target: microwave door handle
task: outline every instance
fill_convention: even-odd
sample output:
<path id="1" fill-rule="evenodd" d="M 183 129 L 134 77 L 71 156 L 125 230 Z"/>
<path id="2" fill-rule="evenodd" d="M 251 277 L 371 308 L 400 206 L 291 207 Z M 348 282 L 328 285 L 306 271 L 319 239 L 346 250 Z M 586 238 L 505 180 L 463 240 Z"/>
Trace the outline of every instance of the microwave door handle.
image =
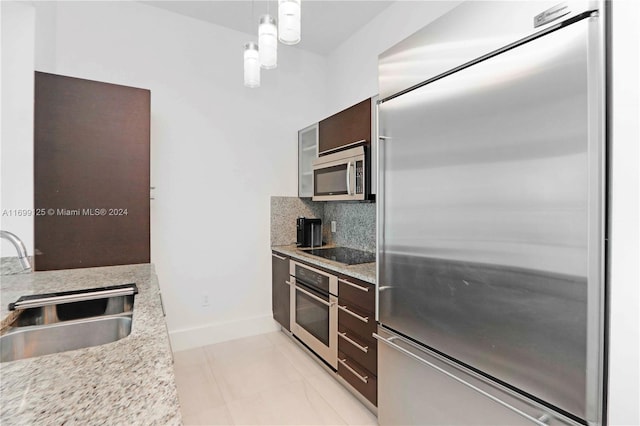
<path id="1" fill-rule="evenodd" d="M 346 174 L 346 181 L 347 191 L 347 195 L 352 195 L 351 192 L 351 175 L 350 171 L 351 167 L 351 161 L 349 161 L 347 165 Z"/>

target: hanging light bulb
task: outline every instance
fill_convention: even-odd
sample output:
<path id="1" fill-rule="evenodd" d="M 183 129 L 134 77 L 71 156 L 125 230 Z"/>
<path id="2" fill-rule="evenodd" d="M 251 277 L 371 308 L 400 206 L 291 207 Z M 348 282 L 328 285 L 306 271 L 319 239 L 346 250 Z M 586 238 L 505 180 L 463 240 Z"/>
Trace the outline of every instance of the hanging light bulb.
<path id="1" fill-rule="evenodd" d="M 260 87 L 260 73 L 259 50 L 258 45 L 254 42 L 249 42 L 244 45 L 244 86 L 251 88 L 255 88 Z"/>
<path id="2" fill-rule="evenodd" d="M 259 40 L 258 38 L 260 65 L 263 69 L 272 69 L 277 67 L 277 42 L 278 44 L 276 21 L 271 15 L 265 14 L 260 18 L 258 32 Z"/>
<path id="3" fill-rule="evenodd" d="M 283 43 L 283 44 L 292 45 L 299 43 L 301 39 L 301 0 L 279 0 L 278 9 L 278 29 L 279 41 Z"/>

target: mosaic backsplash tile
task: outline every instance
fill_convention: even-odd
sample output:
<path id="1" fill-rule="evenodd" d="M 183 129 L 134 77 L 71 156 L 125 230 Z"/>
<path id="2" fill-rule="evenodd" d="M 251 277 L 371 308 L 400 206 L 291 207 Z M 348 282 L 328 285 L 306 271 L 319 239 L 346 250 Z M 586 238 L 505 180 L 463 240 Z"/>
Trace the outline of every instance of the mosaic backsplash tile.
<path id="1" fill-rule="evenodd" d="M 330 202 L 315 202 L 294 197 L 285 197 L 273 196 L 271 200 L 271 246 L 278 246 L 289 245 L 295 243 L 296 239 L 295 218 L 300 217 L 321 218 L 323 222 L 323 239 L 326 244 L 332 244 L 374 252 L 376 248 L 376 203 Z M 330 233 L 330 227 L 331 221 L 336 221 L 336 233 Z"/>
<path id="2" fill-rule="evenodd" d="M 323 218 L 324 210 L 324 204 L 301 199 L 297 197 L 291 197 L 271 196 L 271 246 L 278 246 L 295 244 L 296 240 L 296 232 L 295 219 L 298 217 Z"/>
<path id="3" fill-rule="evenodd" d="M 336 221 L 336 232 L 332 234 L 333 238 L 333 244 L 373 252 L 376 250 L 376 203 L 353 203 L 327 202 L 325 205 L 323 223 L 326 229 L 330 230 L 330 221 Z"/>

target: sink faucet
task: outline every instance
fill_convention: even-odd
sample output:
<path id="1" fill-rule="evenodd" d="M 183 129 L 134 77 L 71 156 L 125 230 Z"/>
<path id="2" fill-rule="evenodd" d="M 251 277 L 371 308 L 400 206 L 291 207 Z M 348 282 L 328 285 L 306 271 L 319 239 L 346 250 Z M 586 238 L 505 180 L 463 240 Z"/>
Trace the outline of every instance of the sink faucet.
<path id="1" fill-rule="evenodd" d="M 9 241 L 13 244 L 17 251 L 19 260 L 24 270 L 30 269 L 31 267 L 26 248 L 23 242 L 14 234 L 8 231 L 0 230 L 0 237 Z"/>

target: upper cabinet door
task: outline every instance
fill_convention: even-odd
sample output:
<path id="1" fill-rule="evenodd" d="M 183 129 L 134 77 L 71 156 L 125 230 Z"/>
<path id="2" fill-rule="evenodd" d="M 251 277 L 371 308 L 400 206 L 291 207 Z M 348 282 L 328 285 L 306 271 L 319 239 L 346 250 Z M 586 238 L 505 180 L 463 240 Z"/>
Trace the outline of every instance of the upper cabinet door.
<path id="1" fill-rule="evenodd" d="M 319 124 L 319 155 L 327 154 L 335 151 L 371 141 L 371 101 L 369 98 L 323 120 Z"/>
<path id="2" fill-rule="evenodd" d="M 298 132 L 298 197 L 313 197 L 313 162 L 318 156 L 318 124 L 316 123 Z"/>

